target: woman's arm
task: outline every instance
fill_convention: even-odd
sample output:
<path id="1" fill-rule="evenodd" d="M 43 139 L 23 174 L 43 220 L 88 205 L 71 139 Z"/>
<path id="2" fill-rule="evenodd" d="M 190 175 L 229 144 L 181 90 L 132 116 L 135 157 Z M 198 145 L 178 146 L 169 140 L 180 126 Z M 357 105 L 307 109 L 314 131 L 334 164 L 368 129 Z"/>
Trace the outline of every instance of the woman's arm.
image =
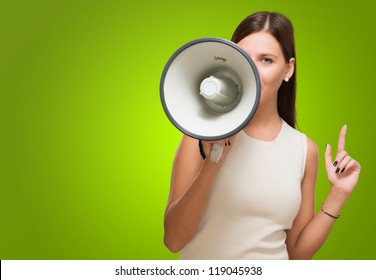
<path id="1" fill-rule="evenodd" d="M 315 144 L 312 140 L 308 139 L 307 161 L 304 178 L 302 184 L 302 202 L 300 210 L 295 220 L 291 229 L 287 231 L 287 237 L 286 242 L 290 259 L 310 259 L 320 248 L 328 236 L 336 220 L 334 217 L 338 216 L 342 207 L 351 194 L 358 180 L 360 171 L 360 165 L 348 155 L 344 149 L 345 145 L 346 125 L 341 130 L 338 145 L 338 149 L 335 161 L 333 162 L 331 156 L 331 148 L 328 144 L 325 154 L 326 169 L 331 187 L 330 191 L 323 204 L 323 208 L 326 213 L 321 211 L 314 216 L 314 190 L 317 173 L 317 148 Z"/>
<path id="2" fill-rule="evenodd" d="M 184 135 L 177 151 L 173 165 L 170 192 L 168 203 L 166 208 L 164 224 L 165 229 L 164 240 L 165 245 L 173 252 L 178 252 L 189 242 L 195 233 L 202 217 L 211 188 L 217 173 L 224 161 L 231 147 L 224 144 L 229 140 L 217 141 L 224 146 L 224 148 L 222 156 L 218 164 L 212 163 L 209 159 L 203 160 L 199 152 L 198 144 L 198 140 L 189 137 Z M 205 154 L 209 156 L 211 143 L 203 142 Z"/>

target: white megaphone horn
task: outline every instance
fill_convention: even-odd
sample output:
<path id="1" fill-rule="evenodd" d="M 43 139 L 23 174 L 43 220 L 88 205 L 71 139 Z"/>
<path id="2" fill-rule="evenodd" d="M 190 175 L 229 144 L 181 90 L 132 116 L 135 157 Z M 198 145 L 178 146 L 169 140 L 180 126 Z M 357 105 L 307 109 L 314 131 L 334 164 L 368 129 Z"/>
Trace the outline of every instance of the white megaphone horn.
<path id="1" fill-rule="evenodd" d="M 254 63 L 247 53 L 233 42 L 219 38 L 202 38 L 190 42 L 184 45 L 175 52 L 168 61 L 164 68 L 160 83 L 160 95 L 163 108 L 167 116 L 174 126 L 188 136 L 205 141 L 214 141 L 227 138 L 237 133 L 247 125 L 255 113 L 260 99 L 261 86 L 258 72 Z M 222 152 L 222 146 L 218 144 L 213 144 L 210 158 L 212 162 L 218 162 Z"/>

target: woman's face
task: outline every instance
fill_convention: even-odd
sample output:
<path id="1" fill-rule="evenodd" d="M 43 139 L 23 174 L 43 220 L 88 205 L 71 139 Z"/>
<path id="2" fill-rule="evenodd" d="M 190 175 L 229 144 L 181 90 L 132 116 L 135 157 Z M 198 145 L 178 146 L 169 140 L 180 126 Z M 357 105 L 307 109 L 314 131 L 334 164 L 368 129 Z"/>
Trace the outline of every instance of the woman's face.
<path id="1" fill-rule="evenodd" d="M 287 64 L 284 58 L 280 44 L 269 32 L 263 31 L 253 33 L 242 39 L 238 44 L 252 59 L 256 65 L 261 81 L 261 94 L 260 105 L 271 102 L 277 102 L 277 93 L 280 86 L 284 79 L 288 79 L 292 76 L 294 71 L 295 59 L 291 58 Z"/>

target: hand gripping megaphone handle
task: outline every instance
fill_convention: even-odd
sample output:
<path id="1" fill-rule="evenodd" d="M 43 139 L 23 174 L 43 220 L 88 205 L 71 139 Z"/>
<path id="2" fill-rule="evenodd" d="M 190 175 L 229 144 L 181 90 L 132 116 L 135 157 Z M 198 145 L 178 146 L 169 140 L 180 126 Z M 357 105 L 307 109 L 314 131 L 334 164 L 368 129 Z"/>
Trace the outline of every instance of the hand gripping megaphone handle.
<path id="1" fill-rule="evenodd" d="M 223 146 L 217 143 L 214 143 L 211 148 L 211 153 L 210 158 L 211 162 L 216 163 L 218 163 L 222 154 L 223 150 Z M 199 140 L 199 148 L 200 154 L 205 161 L 206 157 L 204 150 L 203 145 L 201 140 Z"/>
<path id="2" fill-rule="evenodd" d="M 212 163 L 216 163 L 216 165 L 219 161 L 223 152 L 223 146 L 217 143 L 213 143 L 211 149 L 210 159 Z"/>

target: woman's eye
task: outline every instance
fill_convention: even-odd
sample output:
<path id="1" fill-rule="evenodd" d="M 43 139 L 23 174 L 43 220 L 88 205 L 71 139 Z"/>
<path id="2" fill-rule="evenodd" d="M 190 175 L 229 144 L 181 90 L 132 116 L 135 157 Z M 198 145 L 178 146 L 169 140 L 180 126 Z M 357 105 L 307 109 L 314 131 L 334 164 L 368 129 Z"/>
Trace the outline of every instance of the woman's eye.
<path id="1" fill-rule="evenodd" d="M 273 60 L 269 58 L 262 58 L 262 62 L 265 63 L 269 64 L 273 62 Z"/>

